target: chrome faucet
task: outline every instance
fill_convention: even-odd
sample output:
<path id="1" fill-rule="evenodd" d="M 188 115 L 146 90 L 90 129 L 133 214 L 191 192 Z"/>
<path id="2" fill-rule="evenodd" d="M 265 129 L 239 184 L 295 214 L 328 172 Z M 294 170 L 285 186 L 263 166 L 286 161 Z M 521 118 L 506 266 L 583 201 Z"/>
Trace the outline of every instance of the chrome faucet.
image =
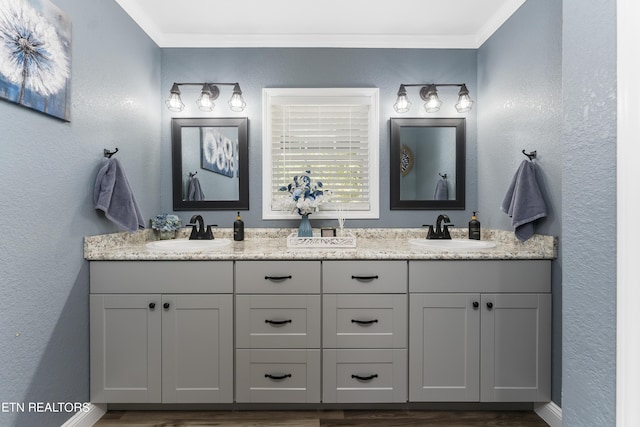
<path id="1" fill-rule="evenodd" d="M 211 228 L 218 225 L 207 225 L 205 230 L 204 220 L 201 215 L 193 215 L 188 226 L 193 227 L 190 235 L 189 240 L 213 240 L 214 238 Z"/>
<path id="2" fill-rule="evenodd" d="M 428 232 L 426 239 L 451 239 L 450 233 L 448 228 L 455 225 L 450 223 L 450 218 L 446 215 L 441 214 L 437 218 L 436 224 L 436 228 L 434 230 L 433 225 L 424 225 L 429 227 Z M 446 223 L 443 225 L 442 223 Z"/>

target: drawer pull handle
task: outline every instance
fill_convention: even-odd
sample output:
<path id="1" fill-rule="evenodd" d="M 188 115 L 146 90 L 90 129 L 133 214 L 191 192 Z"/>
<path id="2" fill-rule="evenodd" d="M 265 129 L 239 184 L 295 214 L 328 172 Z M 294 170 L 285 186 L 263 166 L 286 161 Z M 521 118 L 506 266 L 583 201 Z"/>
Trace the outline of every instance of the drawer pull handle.
<path id="1" fill-rule="evenodd" d="M 351 378 L 354 378 L 361 381 L 369 381 L 374 379 L 378 377 L 378 375 L 377 374 L 373 374 L 368 376 L 351 375 Z"/>
<path id="2" fill-rule="evenodd" d="M 283 325 L 288 323 L 292 323 L 292 321 L 291 319 L 276 321 L 277 320 L 272 320 L 266 319 L 265 322 L 266 323 L 273 325 Z"/>
<path id="3" fill-rule="evenodd" d="M 368 320 L 366 321 L 353 319 L 350 321 L 359 325 L 370 325 L 374 323 L 378 323 L 378 319 Z"/>
<path id="4" fill-rule="evenodd" d="M 474 301 L 472 305 L 473 305 L 474 308 L 478 308 L 479 307 L 479 303 L 476 301 Z"/>
<path id="5" fill-rule="evenodd" d="M 169 309 L 170 307 L 170 303 L 164 303 L 163 306 L 164 309 Z"/>
<path id="6" fill-rule="evenodd" d="M 292 275 L 287 275 L 289 276 L 265 276 L 265 280 L 278 281 L 283 281 L 288 279 L 292 279 Z"/>
<path id="7" fill-rule="evenodd" d="M 265 378 L 268 378 L 274 380 L 281 380 L 292 377 L 292 374 L 275 375 L 269 374 L 265 374 Z"/>
<path id="8" fill-rule="evenodd" d="M 491 310 L 493 308 L 493 304 L 492 302 L 488 302 L 486 305 L 489 310 Z"/>
<path id="9" fill-rule="evenodd" d="M 352 275 L 351 278 L 355 280 L 368 281 L 375 280 L 373 279 L 378 279 L 379 277 L 378 275 L 368 276 L 362 276 Z"/>

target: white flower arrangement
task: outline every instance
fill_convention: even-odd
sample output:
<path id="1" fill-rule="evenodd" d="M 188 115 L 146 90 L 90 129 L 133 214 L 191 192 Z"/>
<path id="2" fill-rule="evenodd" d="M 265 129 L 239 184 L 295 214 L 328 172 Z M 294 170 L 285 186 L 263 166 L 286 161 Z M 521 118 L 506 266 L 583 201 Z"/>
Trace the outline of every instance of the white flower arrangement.
<path id="1" fill-rule="evenodd" d="M 323 189 L 323 185 L 321 181 L 315 181 L 310 178 L 311 171 L 307 170 L 304 174 L 294 176 L 292 181 L 288 185 L 280 187 L 279 191 L 286 191 L 290 193 L 290 197 L 283 200 L 283 207 L 291 212 L 296 212 L 300 215 L 307 215 L 318 211 L 320 206 L 329 200 L 331 195 L 331 191 Z"/>
<path id="2" fill-rule="evenodd" d="M 182 224 L 180 219 L 175 215 L 169 215 L 165 213 L 156 216 L 151 221 L 152 229 L 160 231 L 176 231 L 180 228 Z"/>

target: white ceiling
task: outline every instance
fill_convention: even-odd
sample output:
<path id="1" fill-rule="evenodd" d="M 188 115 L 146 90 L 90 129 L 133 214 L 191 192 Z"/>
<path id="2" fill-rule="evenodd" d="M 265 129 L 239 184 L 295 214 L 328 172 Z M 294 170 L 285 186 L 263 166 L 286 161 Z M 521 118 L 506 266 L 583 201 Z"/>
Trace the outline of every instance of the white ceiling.
<path id="1" fill-rule="evenodd" d="M 477 48 L 497 30 L 526 0 L 326 0 L 319 1 L 302 0 L 115 0 L 160 47 L 355 47 L 378 48 Z"/>

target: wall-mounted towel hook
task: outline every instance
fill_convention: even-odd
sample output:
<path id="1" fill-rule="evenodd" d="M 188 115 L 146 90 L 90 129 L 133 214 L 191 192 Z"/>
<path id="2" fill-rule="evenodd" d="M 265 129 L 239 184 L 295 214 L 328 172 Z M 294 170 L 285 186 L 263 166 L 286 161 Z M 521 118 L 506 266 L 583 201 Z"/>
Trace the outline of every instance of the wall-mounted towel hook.
<path id="1" fill-rule="evenodd" d="M 116 146 L 115 151 L 111 152 L 109 150 L 105 149 L 103 150 L 104 154 L 104 157 L 110 158 L 119 151 L 119 150 Z"/>
<path id="2" fill-rule="evenodd" d="M 447 179 L 447 174 L 445 173 L 444 175 L 440 173 L 438 173 L 441 178 L 446 179 Z"/>
<path id="3" fill-rule="evenodd" d="M 197 171 L 192 173 L 190 171 L 189 173 L 189 177 L 191 178 L 195 176 L 195 174 L 196 176 L 198 172 Z"/>
<path id="4" fill-rule="evenodd" d="M 526 152 L 523 148 L 522 153 L 529 158 L 529 160 L 535 159 L 537 156 L 537 151 L 535 150 L 529 153 L 526 153 Z"/>

